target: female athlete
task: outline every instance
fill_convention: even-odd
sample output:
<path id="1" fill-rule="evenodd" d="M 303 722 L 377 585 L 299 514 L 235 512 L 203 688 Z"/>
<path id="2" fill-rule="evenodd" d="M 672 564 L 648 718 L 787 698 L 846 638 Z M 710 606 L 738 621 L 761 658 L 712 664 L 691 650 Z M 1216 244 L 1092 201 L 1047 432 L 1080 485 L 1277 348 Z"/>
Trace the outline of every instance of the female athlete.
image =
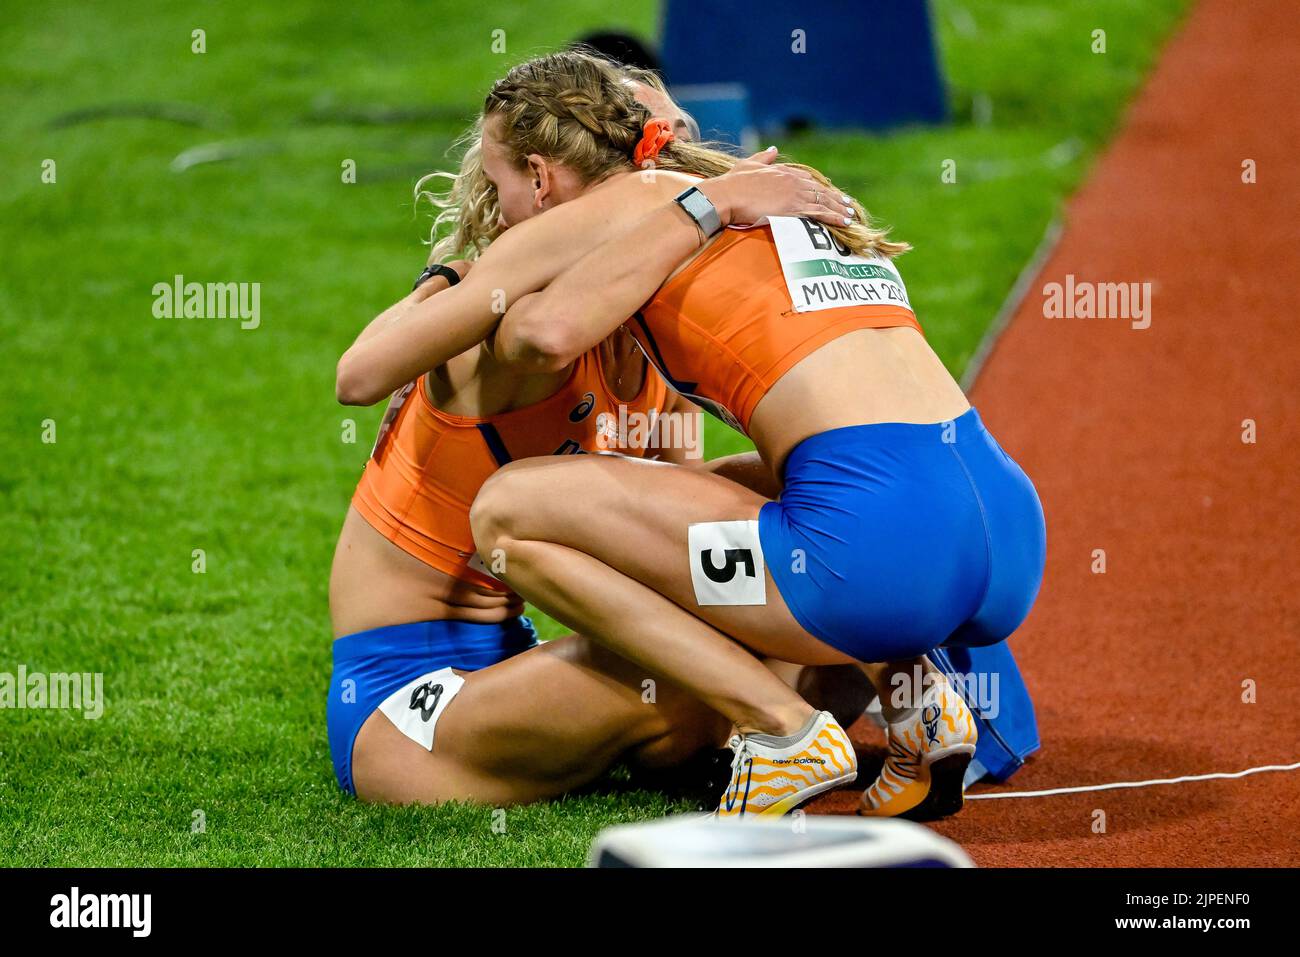
<path id="1" fill-rule="evenodd" d="M 614 335 L 560 367 L 537 374 L 502 364 L 480 345 L 449 358 L 395 393 L 340 534 L 330 580 L 330 602 L 336 640 L 326 719 L 339 786 L 370 801 L 434 803 L 454 799 L 509 805 L 554 796 L 593 780 L 622 755 L 649 766 L 670 765 L 725 740 L 729 722 L 673 684 L 575 634 L 539 645 L 519 599 L 475 559 L 468 519 L 469 506 L 482 483 L 499 466 L 517 457 L 597 451 L 604 437 L 596 423 L 623 410 L 653 416 L 681 404 L 623 335 Z M 508 224 L 481 185 L 483 175 L 476 142 L 468 151 L 450 196 L 457 231 L 433 255 L 485 246 Z M 428 270 L 414 292 L 369 324 L 358 343 L 381 334 L 412 309 L 440 296 L 472 271 L 468 261 Z M 825 669 L 781 670 L 813 697 L 830 693 L 851 708 L 863 701 L 850 676 Z M 624 76 L 638 97 L 670 120 L 682 117 L 651 76 Z M 709 462 L 709 470 L 743 480 L 756 470 L 742 458 Z"/>

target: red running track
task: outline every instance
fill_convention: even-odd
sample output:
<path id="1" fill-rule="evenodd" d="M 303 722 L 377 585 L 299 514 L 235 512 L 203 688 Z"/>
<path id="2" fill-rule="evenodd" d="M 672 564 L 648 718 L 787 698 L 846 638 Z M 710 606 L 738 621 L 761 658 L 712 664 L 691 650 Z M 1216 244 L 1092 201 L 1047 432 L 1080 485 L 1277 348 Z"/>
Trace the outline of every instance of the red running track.
<path id="1" fill-rule="evenodd" d="M 1049 546 L 1045 580 L 1037 607 L 1012 642 L 1037 703 L 1044 748 L 1006 786 L 972 788 L 982 794 L 1162 778 L 1300 762 L 1300 401 L 1300 22 L 1294 4 L 1269 0 L 1203 0 L 1169 44 L 1119 134 L 1068 208 L 1065 231 L 982 369 L 971 396 L 989 427 L 1037 484 L 1047 514 Z M 980 866 L 1300 866 L 1300 770 L 1241 778 L 1053 797 L 970 801 L 962 813 L 933 827 L 963 845 Z M 1071 274 L 1077 282 L 1152 282 L 1150 327 L 1136 330 L 1127 319 L 1046 318 L 1043 286 Z M 831 794 L 814 807 L 830 813 L 850 811 L 858 794 Z M 1256 163 L 1257 183 L 1243 184 L 1243 161 Z M 1094 549 L 1105 551 L 1106 573 L 1093 574 Z M 1243 443 L 1243 420 L 1255 422 L 1256 442 Z M 1256 683 L 1256 703 L 1242 702 L 1246 680 Z M 1105 811 L 1105 833 L 1094 833 L 1095 810 Z M 868 783 L 880 763 L 863 765 Z M 859 722 L 854 734 L 875 736 Z"/>

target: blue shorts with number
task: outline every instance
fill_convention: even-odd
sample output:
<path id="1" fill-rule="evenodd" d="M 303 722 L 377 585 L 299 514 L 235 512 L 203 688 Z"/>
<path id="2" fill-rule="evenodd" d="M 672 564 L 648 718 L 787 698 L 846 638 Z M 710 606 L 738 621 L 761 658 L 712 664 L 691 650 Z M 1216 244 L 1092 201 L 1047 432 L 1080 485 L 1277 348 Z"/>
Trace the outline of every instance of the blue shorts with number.
<path id="1" fill-rule="evenodd" d="M 328 693 L 326 713 L 329 744 L 338 784 L 347 794 L 356 794 L 352 776 L 352 750 L 361 726 L 388 696 L 421 675 L 446 667 L 468 672 L 484 669 L 537 645 L 537 634 L 531 621 L 525 617 L 515 617 L 496 624 L 441 620 L 381 627 L 337 638 L 333 644 L 333 669 Z"/>

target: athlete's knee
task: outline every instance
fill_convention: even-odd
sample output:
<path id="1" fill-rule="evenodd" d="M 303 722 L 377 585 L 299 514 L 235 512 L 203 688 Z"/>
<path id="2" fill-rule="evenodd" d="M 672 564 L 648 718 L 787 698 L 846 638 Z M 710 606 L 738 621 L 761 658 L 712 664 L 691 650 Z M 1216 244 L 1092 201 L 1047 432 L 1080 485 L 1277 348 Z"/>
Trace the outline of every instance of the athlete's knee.
<path id="1" fill-rule="evenodd" d="M 516 533 L 522 498 L 521 491 L 514 477 L 511 463 L 489 477 L 480 489 L 469 511 L 469 519 L 475 542 L 481 554 L 488 554 L 500 547 Z"/>

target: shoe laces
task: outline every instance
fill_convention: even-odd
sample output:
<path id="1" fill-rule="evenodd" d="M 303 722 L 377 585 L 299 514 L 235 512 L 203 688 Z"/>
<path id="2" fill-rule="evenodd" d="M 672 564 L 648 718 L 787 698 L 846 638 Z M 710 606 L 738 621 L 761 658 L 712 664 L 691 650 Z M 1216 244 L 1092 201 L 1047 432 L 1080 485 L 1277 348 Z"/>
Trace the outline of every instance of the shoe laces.
<path id="1" fill-rule="evenodd" d="M 739 793 L 739 777 L 743 770 L 746 760 L 752 760 L 753 754 L 746 736 L 735 732 L 728 741 L 728 746 L 733 750 L 733 758 L 728 793 L 738 797 Z"/>

